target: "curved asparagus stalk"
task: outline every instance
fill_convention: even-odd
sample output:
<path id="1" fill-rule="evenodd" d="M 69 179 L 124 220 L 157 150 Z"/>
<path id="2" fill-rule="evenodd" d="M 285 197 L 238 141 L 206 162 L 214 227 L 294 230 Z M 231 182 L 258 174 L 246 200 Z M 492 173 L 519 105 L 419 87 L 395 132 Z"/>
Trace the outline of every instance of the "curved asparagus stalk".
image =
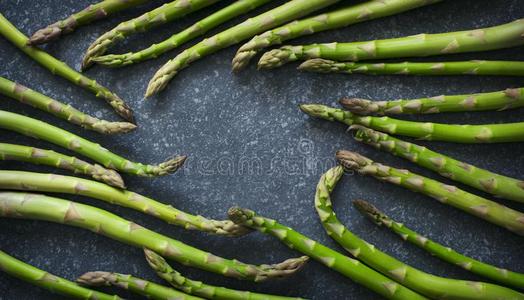
<path id="1" fill-rule="evenodd" d="M 150 81 L 145 96 L 149 97 L 163 90 L 174 76 L 181 70 L 185 68 L 192 62 L 251 37 L 256 34 L 272 28 L 288 21 L 299 18 L 310 13 L 323 8 L 341 0 L 291 0 L 278 7 L 254 17 L 204 40 L 182 52 L 173 59 L 169 61 L 158 70 Z"/>
<path id="2" fill-rule="evenodd" d="M 524 202 L 524 181 L 497 174 L 454 159 L 431 150 L 390 136 L 384 133 L 379 132 L 360 126 L 354 125 L 349 128 L 354 131 L 354 139 L 413 162 L 421 166 L 436 172 L 446 177 L 499 197 L 520 202 Z"/>
<path id="3" fill-rule="evenodd" d="M 239 0 L 232 3 L 232 4 L 216 12 L 201 20 L 184 30 L 157 44 L 154 44 L 147 48 L 137 52 L 131 52 L 123 54 L 112 54 L 96 57 L 92 59 L 95 63 L 111 67 L 120 67 L 137 63 L 146 60 L 155 58 L 164 53 L 176 48 L 193 39 L 204 34 L 210 30 L 225 22 L 252 10 L 272 0 Z"/>
<path id="4" fill-rule="evenodd" d="M 30 105 L 39 109 L 50 113 L 71 123 L 82 126 L 84 128 L 106 134 L 126 133 L 136 128 L 136 125 L 126 122 L 110 122 L 90 116 L 79 111 L 70 105 L 66 105 L 58 101 L 30 89 L 24 86 L 4 78 L 0 76 L 0 94 L 10 97 L 19 101 Z"/>
<path id="5" fill-rule="evenodd" d="M 28 191 L 51 192 L 56 193 L 81 195 L 129 208 L 139 211 L 174 225 L 182 227 L 189 230 L 197 230 L 218 235 L 231 236 L 241 236 L 251 231 L 249 229 L 235 224 L 228 220 L 221 221 L 208 219 L 198 215 L 192 215 L 177 209 L 170 205 L 167 205 L 142 195 L 130 191 L 117 189 L 101 183 L 75 177 L 19 171 L 14 171 L 0 170 L 0 189 Z"/>
<path id="6" fill-rule="evenodd" d="M 444 184 L 435 180 L 430 179 L 406 170 L 397 169 L 392 167 L 373 162 L 372 160 L 356 153 L 342 150 L 337 152 L 336 156 L 339 163 L 347 169 L 354 170 L 363 175 L 370 175 L 380 180 L 404 187 L 414 191 L 422 193 L 439 201 L 444 204 L 452 206 L 470 214 L 507 229 L 519 235 L 524 235 L 524 213 L 512 209 L 497 203 L 462 190 L 454 186 Z"/>
<path id="7" fill-rule="evenodd" d="M 333 239 L 356 258 L 383 274 L 411 289 L 433 299 L 484 299 L 488 300 L 495 299 L 524 299 L 524 295 L 511 289 L 489 283 L 452 279 L 436 276 L 414 268 L 381 251 L 374 246 L 356 236 L 339 221 L 332 208 L 332 200 L 330 195 L 345 170 L 338 166 L 327 171 L 321 178 L 318 184 L 315 196 L 315 207 L 325 230 Z"/>
<path id="8" fill-rule="evenodd" d="M 328 30 L 346 27 L 350 25 L 370 20 L 401 13 L 413 9 L 442 1 L 440 0 L 393 0 L 389 1 L 377 0 L 372 0 L 367 2 L 346 7 L 304 19 L 289 23 L 256 36 L 240 47 L 232 62 L 234 71 L 239 71 L 246 67 L 254 56 L 260 51 L 275 45 L 281 44 L 285 41 L 312 34 Z"/>
<path id="9" fill-rule="evenodd" d="M 92 5 L 91 5 L 80 11 L 75 13 L 63 20 L 61 20 L 37 31 L 30 37 L 29 42 L 30 45 L 34 45 L 43 44 L 57 39 L 61 36 L 73 32 L 78 27 L 106 17 L 122 10 L 140 5 L 140 4 L 150 1 L 148 0 L 105 0 Z"/>
<path id="10" fill-rule="evenodd" d="M 371 60 L 406 57 L 420 57 L 456 53 L 487 51 L 524 45 L 524 19 L 520 19 L 513 22 L 493 27 L 463 31 L 434 34 L 422 34 L 400 38 L 350 43 L 334 43 L 293 46 L 287 46 L 264 53 L 259 62 L 259 68 L 266 69 L 275 68 L 292 61 L 320 58 L 338 61 L 350 61 Z"/>
<path id="11" fill-rule="evenodd" d="M 281 300 L 302 299 L 300 298 L 295 298 L 255 293 L 247 291 L 242 291 L 234 290 L 222 287 L 213 286 L 197 281 L 191 280 L 185 277 L 180 273 L 175 270 L 167 263 L 165 259 L 153 251 L 144 248 L 146 259 L 152 269 L 156 272 L 158 276 L 166 281 L 175 288 L 183 291 L 188 294 L 202 297 L 208 299 L 241 300 Z"/>
<path id="12" fill-rule="evenodd" d="M 130 35 L 141 31 L 145 31 L 163 24 L 171 22 L 188 14 L 206 7 L 220 0 L 176 0 L 165 4 L 153 10 L 133 19 L 121 23 L 111 30 L 102 35 L 89 46 L 83 59 L 82 66 L 83 71 L 92 64 L 94 58 L 100 56 L 105 53 L 107 49 L 117 42 L 124 39 Z"/>
<path id="13" fill-rule="evenodd" d="M 449 248 L 435 242 L 413 231 L 402 224 L 394 221 L 370 203 L 361 200 L 357 200 L 352 203 L 359 211 L 379 226 L 383 225 L 400 236 L 403 239 L 421 248 L 443 260 L 458 266 L 468 271 L 519 289 L 524 289 L 524 274 L 510 271 L 506 269 L 502 269 L 479 261 L 461 254 Z"/>
<path id="14" fill-rule="evenodd" d="M 38 194 L 11 192 L 0 192 L 0 217 L 47 221 L 86 229 L 124 243 L 137 247 L 150 249 L 182 264 L 233 278 L 251 280 L 257 282 L 280 277 L 288 276 L 298 271 L 308 258 L 304 257 L 290 259 L 278 264 L 257 266 L 243 263 L 236 260 L 230 260 L 219 257 L 160 234 L 113 214 L 95 207 Z"/>
<path id="15" fill-rule="evenodd" d="M 388 299 L 428 299 L 423 296 L 388 278 L 356 260 L 333 250 L 303 235 L 298 232 L 271 219 L 260 216 L 250 210 L 237 207 L 233 207 L 228 212 L 230 219 L 236 223 L 244 225 L 273 236 L 280 240 L 289 247 L 302 253 L 318 261 L 322 264 L 336 271 Z"/>
<path id="16" fill-rule="evenodd" d="M 63 62 L 57 59 L 46 52 L 37 48 L 28 45 L 28 38 L 15 27 L 0 13 L 0 34 L 9 41 L 31 58 L 52 73 L 61 77 L 80 87 L 89 91 L 108 103 L 120 116 L 130 122 L 134 122 L 133 112 L 122 99 L 100 84 L 84 75 L 79 73 Z"/>
<path id="17" fill-rule="evenodd" d="M 108 168 L 115 169 L 123 172 L 140 176 L 159 176 L 172 173 L 179 169 L 183 164 L 186 158 L 185 156 L 179 156 L 157 165 L 146 165 L 130 161 L 109 151 L 98 144 L 89 141 L 62 129 L 41 121 L 21 115 L 5 111 L 0 110 L 0 128 L 10 130 L 22 134 L 47 141 L 90 158 Z"/>
<path id="18" fill-rule="evenodd" d="M 88 299 L 111 300 L 117 300 L 122 299 L 117 296 L 110 295 L 82 287 L 74 283 L 46 272 L 23 262 L 13 257 L 2 251 L 0 251 L 0 271 L 4 272 L 9 275 L 27 282 L 31 284 L 48 290 L 54 293 L 77 299 Z"/>
<path id="19" fill-rule="evenodd" d="M 387 117 L 359 116 L 347 111 L 318 104 L 299 105 L 301 110 L 311 116 L 325 119 L 331 121 L 338 121 L 347 125 L 359 124 L 377 130 L 391 134 L 413 137 L 423 140 L 428 140 L 443 141 L 461 143 L 491 143 L 524 141 L 524 122 L 500 124 L 470 125 L 433 123 L 427 122 L 420 122 L 400 120 Z"/>

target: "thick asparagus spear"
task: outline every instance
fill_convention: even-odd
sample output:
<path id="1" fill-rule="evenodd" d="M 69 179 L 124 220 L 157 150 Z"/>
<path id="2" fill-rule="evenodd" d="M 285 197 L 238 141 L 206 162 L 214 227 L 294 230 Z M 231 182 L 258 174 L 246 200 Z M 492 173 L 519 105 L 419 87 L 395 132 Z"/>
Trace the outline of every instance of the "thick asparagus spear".
<path id="1" fill-rule="evenodd" d="M 4 78 L 0 76 L 0 94 L 7 96 L 52 114 L 84 128 L 96 131 L 105 134 L 109 134 L 126 133 L 136 128 L 136 125 L 126 122 L 110 122 L 90 116 L 79 111 L 70 105 L 66 105 L 58 101 L 30 89 L 24 86 Z"/>
<path id="2" fill-rule="evenodd" d="M 357 125 L 354 125 L 349 128 L 354 131 L 354 136 L 355 140 L 365 143 L 374 147 L 401 157 L 413 162 L 421 166 L 436 172 L 446 177 L 473 187 L 477 189 L 503 198 L 520 202 L 524 202 L 524 181 L 497 174 L 454 159 L 450 157 L 440 154 L 424 147 L 401 140 L 380 132 Z"/>
<path id="3" fill-rule="evenodd" d="M 10 130 L 15 132 L 47 141 L 90 158 L 108 168 L 115 169 L 123 172 L 140 176 L 159 176 L 172 173 L 179 169 L 183 164 L 186 158 L 185 156 L 179 156 L 157 165 L 146 165 L 130 161 L 113 153 L 99 145 L 69 132 L 41 121 L 21 115 L 5 111 L 0 110 L 0 128 Z"/>
<path id="4" fill-rule="evenodd" d="M 407 170 L 398 169 L 378 163 L 374 162 L 368 158 L 353 152 L 343 150 L 337 152 L 336 156 L 341 165 L 350 170 L 354 170 L 363 175 L 370 175 L 380 180 L 404 187 L 414 191 L 422 193 L 439 201 L 444 204 L 452 206 L 470 214 L 507 229 L 519 235 L 524 235 L 524 213 L 512 209 L 508 207 L 462 190 L 454 186 L 448 185 L 422 176 L 411 172 Z"/>
<path id="5" fill-rule="evenodd" d="M 170 80 L 182 69 L 186 67 L 192 62 L 206 56 L 251 37 L 256 34 L 272 28 L 286 22 L 296 19 L 340 1 L 341 0 L 291 0 L 276 8 L 249 19 L 235 26 L 204 40 L 182 52 L 173 59 L 169 61 L 158 70 L 149 83 L 146 93 L 146 97 L 152 96 L 165 88 Z"/>
<path id="6" fill-rule="evenodd" d="M 59 38 L 61 36 L 73 32 L 77 27 L 85 25 L 97 20 L 104 18 L 110 15 L 125 9 L 137 6 L 150 0 L 104 0 L 89 6 L 82 10 L 77 12 L 63 20 L 61 20 L 37 31 L 30 37 L 29 44 L 34 45 L 43 44 Z"/>
<path id="7" fill-rule="evenodd" d="M 322 264 L 336 271 L 388 299 L 400 299 L 404 300 L 413 299 L 428 299 L 423 296 L 390 279 L 358 261 L 331 249 L 303 235 L 289 227 L 280 224 L 274 220 L 260 216 L 251 210 L 235 207 L 230 209 L 228 213 L 231 220 L 238 224 L 244 225 L 273 236 L 277 238 L 289 247 L 299 251 L 318 261 Z"/>
<path id="8" fill-rule="evenodd" d="M 443 260 L 458 266 L 471 272 L 499 282 L 506 285 L 520 289 L 524 289 L 524 274 L 510 271 L 506 269 L 502 269 L 479 261 L 461 254 L 449 248 L 435 242 L 411 230 L 402 224 L 394 221 L 370 203 L 361 200 L 357 200 L 352 203 L 359 211 L 379 226 L 383 225 L 400 236 L 404 240 L 406 240 L 415 245 L 425 250 Z"/>
<path id="9" fill-rule="evenodd" d="M 228 236 L 239 236 L 247 233 L 251 230 L 235 224 L 229 220 L 217 221 L 219 220 L 210 220 L 198 215 L 192 215 L 147 197 L 131 191 L 117 189 L 101 183 L 80 178 L 50 174 L 16 171 L 0 170 L 0 189 L 28 191 L 51 192 L 56 193 L 80 195 L 96 199 L 136 210 L 189 230 L 198 230 L 214 234 Z"/>
<path id="10" fill-rule="evenodd" d="M 27 264 L 13 257 L 2 251 L 0 251 L 0 271 L 4 272 L 7 274 L 25 281 L 31 284 L 48 290 L 54 293 L 77 299 L 88 299 L 111 300 L 116 300 L 121 299 L 117 296 L 114 296 L 82 287 L 74 283 L 46 272 L 35 267 Z"/>
<path id="11" fill-rule="evenodd" d="M 265 32 L 252 38 L 252 39 L 240 47 L 232 62 L 234 71 L 239 71 L 246 67 L 251 59 L 260 51 L 275 45 L 279 45 L 285 41 L 327 30 L 340 28 L 365 21 L 401 13 L 412 9 L 442 1 L 440 0 L 392 0 L 388 1 L 378 0 L 372 0 L 359 4 L 353 5 L 304 19 L 292 22 Z"/>
<path id="12" fill-rule="evenodd" d="M 413 137 L 423 140 L 428 140 L 443 141 L 461 143 L 486 143 L 513 142 L 524 141 L 524 122 L 500 124 L 470 125 L 453 124 L 407 121 L 395 119 L 387 117 L 361 116 L 352 114 L 351 112 L 318 104 L 307 104 L 300 105 L 300 109 L 311 116 L 325 119 L 331 121 L 338 121 L 347 125 L 359 124 L 377 130 L 391 134 Z"/>
<path id="13" fill-rule="evenodd" d="M 57 59 L 46 52 L 39 49 L 39 48 L 28 45 L 28 38 L 15 27 L 0 13 L 0 34 L 18 48 L 53 74 L 60 76 L 76 85 L 88 90 L 96 95 L 96 97 L 100 98 L 107 102 L 118 114 L 128 121 L 134 122 L 133 112 L 124 102 L 120 97 L 110 91 L 105 87 L 93 80 L 76 71 L 63 62 Z"/>
<path id="14" fill-rule="evenodd" d="M 131 52 L 123 54 L 110 54 L 93 58 L 93 61 L 99 64 L 111 67 L 120 67 L 137 63 L 146 60 L 155 58 L 164 53 L 176 48 L 193 39 L 204 34 L 210 30 L 225 22 L 252 10 L 272 0 L 237 0 L 228 6 L 195 23 L 186 29 L 157 44 L 154 44 L 147 48 L 137 52 Z"/>
<path id="15" fill-rule="evenodd" d="M 176 0 L 165 4 L 157 8 L 138 17 L 121 23 L 111 30 L 102 35 L 90 45 L 83 59 L 82 68 L 84 70 L 92 64 L 94 58 L 103 55 L 108 48 L 118 41 L 123 39 L 132 34 L 143 31 L 146 31 L 157 26 L 167 23 L 184 16 L 190 13 L 206 7 L 220 0 Z"/>
<path id="16" fill-rule="evenodd" d="M 0 192 L 0 217 L 40 220 L 63 224 L 86 229 L 124 243 L 137 247 L 150 249 L 182 264 L 233 278 L 251 280 L 257 282 L 290 275 L 299 270 L 302 265 L 307 261 L 308 257 L 303 257 L 287 260 L 281 263 L 272 265 L 250 265 L 234 260 L 230 260 L 219 257 L 160 234 L 113 214 L 95 207 L 38 194 L 11 192 Z"/>
<path id="17" fill-rule="evenodd" d="M 330 194 L 343 174 L 344 170 L 340 165 L 327 171 L 321 178 L 317 186 L 315 197 L 315 207 L 326 232 L 345 249 L 362 262 L 403 285 L 432 299 L 484 299 L 488 300 L 497 299 L 524 299 L 524 295 L 511 289 L 489 283 L 452 279 L 436 276 L 414 268 L 381 251 L 374 246 L 356 236 L 339 221 L 332 208 L 332 200 Z"/>
<path id="18" fill-rule="evenodd" d="M 399 38 L 361 42 L 316 44 L 295 46 L 286 46 L 265 53 L 260 60 L 258 66 L 264 69 L 275 68 L 292 61 L 319 58 L 341 61 L 349 61 L 370 60 L 405 57 L 420 57 L 456 53 L 485 51 L 512 47 L 524 44 L 524 18 L 509 23 L 492 27 L 463 31 L 434 34 L 422 34 Z"/>

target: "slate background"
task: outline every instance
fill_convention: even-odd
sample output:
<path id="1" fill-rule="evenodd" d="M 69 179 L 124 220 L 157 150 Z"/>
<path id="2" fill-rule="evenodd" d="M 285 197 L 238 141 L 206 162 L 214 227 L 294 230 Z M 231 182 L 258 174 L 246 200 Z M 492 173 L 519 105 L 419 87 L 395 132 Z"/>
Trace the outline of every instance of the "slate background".
<path id="1" fill-rule="evenodd" d="M 390 99 L 493 91 L 523 85 L 523 79 L 498 77 L 420 77 L 320 75 L 296 72 L 294 64 L 272 71 L 258 72 L 253 64 L 238 77 L 230 72 L 230 61 L 238 47 L 232 47 L 197 62 L 179 74 L 164 93 L 146 103 L 142 96 L 149 78 L 163 63 L 181 50 L 176 50 L 157 59 L 122 69 L 92 68 L 86 73 L 119 94 L 135 111 L 140 128 L 128 135 L 105 137 L 79 128 L 47 114 L 2 97 L 0 108 L 41 119 L 98 142 L 118 154 L 141 162 L 158 162 L 173 154 L 189 154 L 185 169 L 171 176 L 151 179 L 124 176 L 129 188 L 189 212 L 219 219 L 225 217 L 228 207 L 240 205 L 276 219 L 333 248 L 343 252 L 323 231 L 313 207 L 314 188 L 321 174 L 334 164 L 333 155 L 337 149 L 352 149 L 391 165 L 406 168 L 443 181 L 448 181 L 410 163 L 356 143 L 346 133 L 343 125 L 308 118 L 297 109 L 298 103 L 317 102 L 332 105 L 342 96 L 356 96 L 377 99 Z M 334 193 L 335 208 L 341 220 L 354 232 L 379 248 L 416 267 L 434 274 L 458 278 L 481 279 L 403 242 L 390 232 L 376 227 L 357 213 L 349 201 L 356 198 L 368 199 L 399 221 L 435 240 L 466 254 L 501 267 L 524 272 L 524 238 L 428 198 L 397 187 L 359 176 L 345 176 Z M 42 222 L 0 219 L 0 245 L 1 249 L 31 264 L 72 280 L 86 271 L 103 270 L 128 273 L 159 282 L 144 260 L 142 251 L 80 229 Z M 496 25 L 524 16 L 522 1 L 471 1 L 461 0 L 442 3 L 405 13 L 291 41 L 295 44 L 315 42 L 349 41 L 402 36 L 424 32 L 441 32 Z M 64 197 L 103 208 L 158 231 L 221 256 L 253 263 L 271 263 L 299 255 L 273 238 L 255 233 L 239 239 L 221 238 L 170 226 L 140 213 L 94 200 L 68 195 Z M 233 288 L 316 299 L 377 299 L 377 295 L 312 261 L 302 272 L 288 279 L 257 284 L 230 279 L 172 263 L 190 278 Z M 98 117 L 117 120 L 115 114 L 103 103 L 87 92 L 49 73 L 0 37 L 0 75 L 19 82 Z M 472 145 L 418 142 L 446 154 L 505 175 L 523 178 L 524 144 Z M 0 12 L 27 34 L 85 7 L 91 0 L 0 1 Z M 44 47 L 47 51 L 78 69 L 83 52 L 94 39 L 120 22 L 141 14 L 157 5 L 151 4 L 121 13 L 109 20 L 99 21 Z M 226 3 L 219 4 L 145 34 L 134 35 L 114 48 L 114 52 L 134 50 L 165 38 Z M 444 114 L 405 118 L 452 123 L 492 123 L 522 121 L 522 109 L 504 112 Z M 0 299 L 62 299 L 55 295 L 0 273 Z M 448 56 L 449 60 L 472 59 L 524 59 L 524 53 L 521 48 L 473 54 Z M 0 130 L 1 141 L 32 145 L 68 152 L 46 143 Z M 55 169 L 22 163 L 0 162 L 1 168 L 63 173 Z M 250 172 L 241 168 L 241 161 L 254 160 L 260 162 L 261 168 Z M 524 209 L 524 205 L 500 201 L 515 208 Z M 119 291 L 122 296 L 135 300 L 132 295 Z"/>

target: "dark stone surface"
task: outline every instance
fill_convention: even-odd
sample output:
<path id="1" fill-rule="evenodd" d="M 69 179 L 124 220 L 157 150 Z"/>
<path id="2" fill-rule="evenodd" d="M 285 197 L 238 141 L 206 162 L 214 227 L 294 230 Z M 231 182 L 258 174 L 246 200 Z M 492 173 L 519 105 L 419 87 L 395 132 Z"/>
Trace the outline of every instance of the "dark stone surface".
<path id="1" fill-rule="evenodd" d="M 311 74 L 296 72 L 294 64 L 269 72 L 257 72 L 253 64 L 237 77 L 230 72 L 230 61 L 237 47 L 231 47 L 196 63 L 179 74 L 163 94 L 147 102 L 142 97 L 151 75 L 170 57 L 174 56 L 179 50 L 139 65 L 115 70 L 96 67 L 86 73 L 116 92 L 134 108 L 140 128 L 129 135 L 106 137 L 83 130 L 47 114 L 2 97 L 1 108 L 39 118 L 100 143 L 116 153 L 137 161 L 158 162 L 173 154 L 188 154 L 190 158 L 184 170 L 170 176 L 152 179 L 124 176 L 129 188 L 189 212 L 215 218 L 225 218 L 227 209 L 234 205 L 252 208 L 261 214 L 274 218 L 335 249 L 342 251 L 325 233 L 313 208 L 314 189 L 320 176 L 327 168 L 314 163 L 320 161 L 333 163 L 334 151 L 344 148 L 353 149 L 380 161 L 410 169 L 440 180 L 445 180 L 410 163 L 356 143 L 345 132 L 345 126 L 308 118 L 297 109 L 298 103 L 317 102 L 335 105 L 338 98 L 349 95 L 379 99 L 409 98 L 425 96 L 492 91 L 524 85 L 522 78 L 486 77 L 377 77 Z M 454 266 L 444 263 L 367 221 L 352 208 L 349 201 L 356 198 L 368 199 L 400 221 L 435 240 L 466 254 L 501 267 L 524 272 L 524 239 L 502 229 L 421 195 L 368 178 L 346 175 L 335 192 L 335 209 L 343 222 L 357 234 L 379 248 L 416 267 L 434 274 L 458 278 L 481 279 Z M 29 263 L 71 280 L 86 271 L 103 270 L 128 273 L 159 282 L 144 261 L 142 251 L 80 229 L 42 222 L 0 219 L 0 248 Z M 501 24 L 523 16 L 524 8 L 520 0 L 494 1 L 461 1 L 450 1 L 402 14 L 296 40 L 290 43 L 348 41 L 392 37 L 428 32 L 442 32 Z M 221 256 L 253 263 L 269 263 L 300 255 L 273 238 L 255 233 L 240 239 L 221 238 L 170 226 L 135 211 L 80 197 L 63 196 L 109 210 L 158 231 Z M 195 269 L 173 265 L 191 278 L 233 288 L 318 299 L 377 299 L 377 295 L 312 261 L 300 274 L 288 279 L 257 284 L 230 279 Z M 19 82 L 98 117 L 116 120 L 115 114 L 103 103 L 87 92 L 49 73 L 0 37 L 0 75 Z M 523 178 L 524 144 L 466 145 L 420 142 L 438 151 L 491 170 L 519 178 Z M 92 1 L 10 0 L 0 2 L 0 11 L 27 35 L 82 8 Z M 75 33 L 43 48 L 78 69 L 83 52 L 94 39 L 120 22 L 140 14 L 145 8 L 129 10 L 117 16 L 82 28 Z M 507 112 L 444 114 L 412 118 L 449 123 L 480 123 L 523 121 L 521 109 Z M 140 48 L 160 40 L 212 11 L 205 10 L 146 34 L 136 35 L 115 47 L 114 52 Z M 55 295 L 0 273 L 0 299 L 61 299 Z M 521 47 L 486 53 L 453 56 L 448 59 L 524 59 Z M 39 146 L 67 152 L 47 143 L 0 130 L 1 141 Z M 63 173 L 54 169 L 21 163 L 0 162 L 1 168 Z M 256 161 L 261 168 L 245 169 L 245 161 Z M 524 209 L 523 205 L 500 201 L 515 208 Z M 135 299 L 123 291 L 122 296 Z"/>

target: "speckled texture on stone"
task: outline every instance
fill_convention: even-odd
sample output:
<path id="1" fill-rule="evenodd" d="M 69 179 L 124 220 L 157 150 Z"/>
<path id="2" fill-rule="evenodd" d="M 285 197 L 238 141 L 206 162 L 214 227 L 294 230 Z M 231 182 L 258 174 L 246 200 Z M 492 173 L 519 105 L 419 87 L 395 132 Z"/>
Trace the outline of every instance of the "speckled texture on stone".
<path id="1" fill-rule="evenodd" d="M 483 92 L 523 86 L 522 78 L 464 77 L 373 77 L 298 73 L 293 64 L 270 72 L 257 72 L 253 64 L 237 77 L 230 72 L 230 62 L 237 47 L 231 47 L 196 63 L 180 73 L 160 96 L 145 102 L 143 96 L 149 77 L 180 49 L 139 65 L 115 70 L 94 67 L 86 73 L 119 94 L 135 111 L 139 127 L 136 132 L 123 136 L 106 137 L 80 129 L 61 120 L 3 97 L 0 108 L 39 118 L 96 141 L 115 152 L 138 161 L 158 162 L 173 154 L 189 154 L 185 169 L 171 176 L 152 179 L 124 176 L 129 188 L 189 212 L 215 218 L 225 218 L 227 209 L 235 204 L 250 208 L 290 226 L 335 249 L 342 251 L 324 232 L 313 207 L 314 190 L 320 175 L 332 165 L 335 150 L 344 148 L 356 150 L 376 160 L 413 170 L 440 180 L 447 181 L 410 163 L 353 142 L 342 125 L 308 118 L 297 109 L 298 103 L 317 102 L 334 105 L 341 96 L 354 96 L 377 99 L 411 98 L 432 95 Z M 501 267 L 524 272 L 524 239 L 502 229 L 421 195 L 368 178 L 346 175 L 334 193 L 335 209 L 342 221 L 357 234 L 387 252 L 414 266 L 433 273 L 456 278 L 482 279 L 435 258 L 368 222 L 350 204 L 350 199 L 361 198 L 370 201 L 396 219 L 425 235 L 466 254 Z M 115 242 L 87 231 L 49 223 L 0 219 L 0 248 L 27 262 L 71 280 L 86 271 L 102 270 L 129 273 L 160 282 L 148 268 L 141 250 Z M 442 3 L 403 14 L 297 40 L 291 43 L 346 41 L 403 36 L 423 32 L 442 32 L 500 24 L 524 16 L 521 0 L 491 1 L 459 0 Z M 136 212 L 87 198 L 64 196 L 106 209 L 190 244 L 222 256 L 254 263 L 269 263 L 300 255 L 270 237 L 255 233 L 240 239 L 231 239 L 182 230 Z M 234 288 L 316 299 L 377 299 L 377 295 L 312 261 L 300 274 L 288 279 L 257 284 L 240 281 L 173 264 L 178 269 L 191 278 Z M 0 37 L 0 75 L 19 82 L 98 117 L 117 120 L 117 116 L 106 105 L 89 93 L 51 75 Z M 515 177 L 524 178 L 524 144 L 466 145 L 423 142 L 433 149 L 491 170 Z M 0 11 L 27 35 L 83 7 L 93 1 L 8 0 L 0 2 Z M 140 14 L 145 7 L 124 12 L 114 18 L 84 27 L 54 43 L 43 48 L 78 69 L 85 49 L 98 36 L 120 22 Z M 451 123 L 479 123 L 522 121 L 523 109 L 505 112 L 444 114 L 409 118 Z M 210 8 L 146 34 L 136 35 L 114 48 L 115 52 L 136 49 L 160 40 L 211 12 Z M 61 298 L 0 273 L 0 299 L 61 299 Z M 524 59 L 522 48 L 466 55 L 454 55 L 449 59 Z M 64 151 L 47 143 L 0 130 L 1 141 L 32 145 Z M 19 169 L 63 173 L 54 169 L 21 163 L 0 162 L 1 169 Z M 522 210 L 524 206 L 501 201 Z M 120 293 L 127 298 L 134 299 L 132 295 Z"/>

